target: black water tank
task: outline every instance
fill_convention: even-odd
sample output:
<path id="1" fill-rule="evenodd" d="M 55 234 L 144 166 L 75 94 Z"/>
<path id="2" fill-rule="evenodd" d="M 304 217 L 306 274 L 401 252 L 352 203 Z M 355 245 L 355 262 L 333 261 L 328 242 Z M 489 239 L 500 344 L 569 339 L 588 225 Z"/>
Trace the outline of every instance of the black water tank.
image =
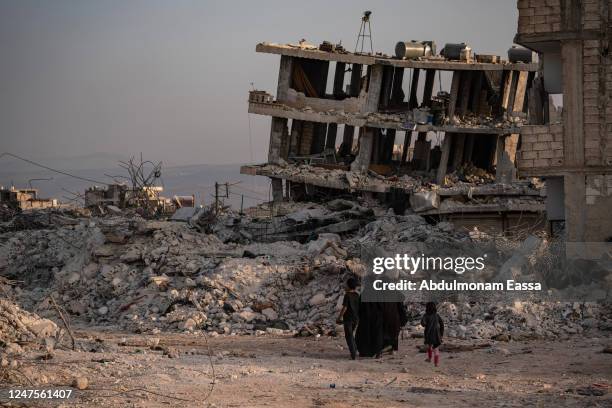
<path id="1" fill-rule="evenodd" d="M 513 63 L 521 62 L 525 63 L 529 63 L 533 62 L 533 54 L 531 50 L 522 47 L 512 46 L 508 51 L 508 60 Z"/>
<path id="2" fill-rule="evenodd" d="M 461 51 L 466 48 L 466 43 L 447 43 L 442 50 L 440 54 L 444 56 L 447 60 L 460 60 L 461 55 Z"/>

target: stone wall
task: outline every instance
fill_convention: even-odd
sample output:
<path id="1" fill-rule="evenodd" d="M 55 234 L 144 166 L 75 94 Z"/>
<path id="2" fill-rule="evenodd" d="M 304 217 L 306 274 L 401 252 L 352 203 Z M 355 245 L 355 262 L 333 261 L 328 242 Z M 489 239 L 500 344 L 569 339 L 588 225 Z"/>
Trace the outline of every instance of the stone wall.
<path id="1" fill-rule="evenodd" d="M 583 44 L 583 82 L 584 96 L 583 103 L 585 146 L 585 166 L 607 166 L 612 165 L 612 106 L 609 101 L 612 97 L 612 60 L 609 55 L 605 56 L 605 50 L 608 46 L 608 40 L 585 40 Z"/>
<path id="2" fill-rule="evenodd" d="M 585 242 L 603 241 L 612 237 L 612 217 L 610 217 L 610 209 L 612 205 L 612 175 L 588 175 L 586 178 L 586 192 L 585 196 L 586 204 L 585 221 L 586 229 L 584 238 Z"/>
<path id="3" fill-rule="evenodd" d="M 518 34 L 524 34 L 547 33 L 561 31 L 561 0 L 517 0 L 517 7 L 519 12 L 518 27 Z"/>
<path id="4" fill-rule="evenodd" d="M 585 142 L 585 165 L 596 165 L 601 164 L 600 146 L 602 142 L 600 125 L 601 121 L 600 114 L 600 70 L 601 58 L 599 49 L 601 42 L 600 40 L 588 40 L 583 42 L 583 81 L 584 93 L 583 106 L 584 120 Z"/>
<path id="5" fill-rule="evenodd" d="M 534 168 L 546 168 L 558 166 L 562 166 L 564 153 L 563 142 L 563 127 L 559 124 L 541 125 L 523 126 L 521 129 L 521 147 L 518 153 L 518 166 L 519 170 L 528 170 Z"/>

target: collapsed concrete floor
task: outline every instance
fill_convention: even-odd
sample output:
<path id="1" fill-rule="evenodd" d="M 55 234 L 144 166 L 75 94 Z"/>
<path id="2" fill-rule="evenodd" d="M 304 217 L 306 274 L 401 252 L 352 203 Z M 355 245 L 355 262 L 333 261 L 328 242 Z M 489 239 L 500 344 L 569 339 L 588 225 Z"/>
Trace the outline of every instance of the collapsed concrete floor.
<path id="1" fill-rule="evenodd" d="M 513 398 L 527 405 L 538 402 L 583 406 L 585 401 L 608 402 L 607 389 L 592 384 L 610 383 L 609 354 L 596 354 L 609 346 L 612 321 L 609 304 L 547 302 L 447 301 L 439 305 L 447 324 L 447 344 L 466 351 L 450 356 L 438 372 L 422 366 L 415 346 L 420 343 L 422 306 L 416 298 L 407 304 L 409 320 L 403 334 L 401 358 L 386 358 L 381 362 L 365 360 L 349 365 L 335 318 L 342 298 L 342 286 L 347 277 L 364 273 L 363 246 L 371 245 L 405 253 L 417 243 L 424 245 L 488 244 L 505 260 L 521 246 L 519 238 L 493 237 L 476 230 L 461 229 L 448 222 L 434 223 L 417 214 L 398 215 L 367 200 L 357 202 L 339 199 L 323 203 L 283 203 L 271 219 L 266 209 L 250 209 L 245 216 L 230 212 L 217 216 L 206 207 L 185 222 L 143 219 L 131 211 L 98 218 L 79 210 L 14 214 L 0 225 L 0 289 L 6 305 L 0 312 L 0 321 L 12 325 L 0 337 L 4 381 L 17 385 L 71 386 L 77 377 L 87 377 L 90 391 L 81 394 L 80 406 L 123 406 L 128 399 L 142 406 L 181 405 L 180 400 L 159 396 L 170 389 L 204 398 L 212 373 L 207 360 L 204 335 L 210 339 L 215 360 L 216 389 L 209 401 L 217 406 L 281 404 L 297 399 L 301 405 L 341 406 L 345 398 L 352 404 L 392 406 L 422 398 L 435 406 L 449 405 L 459 395 L 467 407 L 492 398 Z M 569 375 L 561 381 L 553 371 L 546 375 L 534 370 L 534 356 L 539 361 L 553 361 Z M 475 362 L 458 383 L 456 377 L 467 361 Z M 278 395 L 258 390 L 281 383 Z M 508 382 L 508 372 L 521 372 L 513 382 Z M 37 316 L 13 309 L 15 303 Z M 65 319 L 75 336 L 74 350 Z M 583 356 L 592 352 L 594 364 Z M 525 378 L 538 375 L 536 383 Z M 536 261 L 530 269 L 542 268 Z M 249 392 L 235 392 L 242 386 Z M 589 392 L 602 395 L 582 396 Z"/>

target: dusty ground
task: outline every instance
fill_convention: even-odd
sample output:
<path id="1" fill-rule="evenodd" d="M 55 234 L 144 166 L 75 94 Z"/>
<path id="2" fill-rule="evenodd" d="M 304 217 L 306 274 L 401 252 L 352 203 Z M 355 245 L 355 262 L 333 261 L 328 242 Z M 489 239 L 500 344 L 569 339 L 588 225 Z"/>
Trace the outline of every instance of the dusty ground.
<path id="1" fill-rule="evenodd" d="M 9 406 L 151 407 L 186 406 L 249 407 L 371 407 L 546 406 L 612 406 L 612 380 L 612 355 L 601 352 L 606 341 L 602 339 L 576 339 L 558 343 L 544 342 L 498 343 L 493 348 L 457 353 L 442 353 L 442 364 L 438 369 L 424 362 L 424 355 L 415 351 L 420 339 L 401 340 L 399 355 L 387 355 L 381 360 L 366 359 L 349 361 L 342 338 L 305 338 L 234 336 L 208 339 L 214 356 L 215 383 L 213 392 L 204 403 L 213 379 L 205 338 L 198 335 L 166 334 L 155 336 L 89 330 L 76 332 L 79 341 L 91 352 L 56 351 L 53 358 L 47 361 L 37 360 L 43 354 L 31 352 L 21 357 L 23 363 L 21 370 L 37 378 L 46 378 L 49 383 L 42 388 L 70 385 L 74 375 L 87 376 L 90 388 L 76 392 L 76 398 L 66 402 L 12 401 Z M 594 384 L 603 384 L 604 396 L 583 396 L 576 391 Z M 151 348 L 160 339 L 158 349 L 167 346 L 180 352 L 179 358 L 171 358 Z"/>

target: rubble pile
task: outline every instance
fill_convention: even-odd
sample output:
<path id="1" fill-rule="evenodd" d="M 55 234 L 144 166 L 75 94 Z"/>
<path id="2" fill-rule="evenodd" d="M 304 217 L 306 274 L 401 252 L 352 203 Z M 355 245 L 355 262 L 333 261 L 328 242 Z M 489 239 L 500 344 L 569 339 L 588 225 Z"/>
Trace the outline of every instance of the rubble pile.
<path id="1" fill-rule="evenodd" d="M 478 303 L 471 302 L 457 303 L 444 302 L 439 305 L 438 310 L 447 320 L 448 337 L 464 339 L 493 339 L 501 341 L 513 340 L 518 341 L 537 339 L 562 339 L 572 335 L 581 335 L 598 330 L 605 331 L 612 331 L 612 317 L 610 305 L 604 305 L 596 303 L 528 302 L 515 301 L 513 305 Z M 422 335 L 423 329 L 417 320 L 413 319 L 406 329 L 415 337 Z M 418 309 L 411 311 L 415 316 L 423 312 Z"/>
<path id="2" fill-rule="evenodd" d="M 387 188 L 392 187 L 404 189 L 409 191 L 421 185 L 421 181 L 419 178 L 406 175 L 400 177 L 396 176 L 387 177 L 377 174 L 371 170 L 366 173 L 362 173 L 341 169 L 331 169 L 323 167 L 304 164 L 299 165 L 289 164 L 282 161 L 280 165 L 270 164 L 261 165 L 258 169 L 258 173 L 268 176 L 274 176 L 282 178 L 287 178 L 297 182 L 307 182 L 311 184 L 327 186 L 339 189 L 354 190 L 360 189 L 377 191 L 380 190 L 381 185 Z"/>
<path id="3" fill-rule="evenodd" d="M 460 181 L 469 183 L 476 185 L 491 183 L 495 181 L 495 174 L 475 166 L 471 163 L 464 163 L 452 173 L 446 175 L 446 186 L 453 185 Z"/>
<path id="4" fill-rule="evenodd" d="M 43 211 L 24 211 L 12 209 L 4 204 L 0 209 L 0 232 L 15 231 L 31 229 L 35 229 L 52 228 L 56 226 L 62 226 L 75 225 L 79 223 L 78 218 L 89 214 L 89 211 L 84 209 L 68 208 L 46 209 Z"/>
<path id="5" fill-rule="evenodd" d="M 363 231 L 363 235 L 353 240 L 362 243 L 373 243 L 380 244 L 402 242 L 445 243 L 466 241 L 470 240 L 469 235 L 463 232 L 455 231 L 453 225 L 447 222 L 441 222 L 435 225 L 428 224 L 423 217 L 415 214 L 405 215 L 394 215 L 391 209 L 386 215 L 367 225 Z"/>
<path id="6" fill-rule="evenodd" d="M 211 331 L 223 333 L 251 332 L 266 328 L 297 330 L 304 326 L 315 327 L 334 313 L 337 299 L 341 294 L 348 253 L 342 249 L 340 236 L 323 232 L 322 228 L 336 225 L 351 216 L 370 215 L 372 211 L 355 205 L 340 209 L 341 203 L 335 203 L 336 212 L 328 210 L 319 218 L 311 217 L 309 222 L 303 213 L 290 214 L 284 219 L 296 225 L 319 225 L 318 238 L 303 245 L 296 242 L 251 243 L 246 245 L 222 242 L 216 235 L 201 233 L 187 224 L 114 217 L 81 219 L 78 225 L 62 226 L 51 229 L 23 230 L 1 238 L 5 244 L 0 255 L 3 275 L 12 278 L 20 277 L 22 284 L 14 287 L 3 285 L 3 291 L 29 308 L 37 307 L 44 313 L 54 314 L 46 298 L 51 292 L 71 315 L 81 320 L 99 324 L 119 324 L 131 330 L 192 330 L 205 328 Z M 333 320 L 329 320 L 326 331 L 333 330 Z M 321 219 L 333 221 L 326 225 Z"/>
<path id="7" fill-rule="evenodd" d="M 8 205 L 4 203 L 3 203 L 1 204 L 0 205 L 0 222 L 4 222 L 9 221 L 21 210 L 19 210 Z"/>
<path id="8" fill-rule="evenodd" d="M 448 221 L 433 225 L 417 214 L 395 215 L 393 211 L 337 198 L 324 204 L 303 204 L 292 206 L 289 212 L 268 220 L 229 213 L 213 217 L 208 209 L 198 212 L 188 223 L 146 219 L 118 214 L 102 217 L 51 217 L 43 211 L 38 215 L 54 221 L 32 225 L 28 228 L 0 233 L 0 275 L 17 283 L 9 285 L 0 281 L 2 295 L 45 317 L 58 318 L 49 301 L 50 294 L 69 315 L 74 324 L 117 325 L 134 332 L 185 331 L 205 330 L 212 334 L 233 334 L 269 332 L 307 335 L 335 333 L 338 329 L 334 321 L 343 296 L 343 284 L 350 275 L 364 276 L 368 248 L 384 249 L 396 253 L 412 253 L 427 245 L 449 246 L 474 243 L 470 234 L 456 230 Z M 442 313 L 449 318 L 449 334 L 461 338 L 489 338 L 500 336 L 516 339 L 532 336 L 558 337 L 594 329 L 610 330 L 612 326 L 604 308 L 598 305 L 547 304 L 532 302 L 509 306 L 497 303 L 457 302 L 442 305 Z M 416 299 L 407 299 L 411 317 L 408 330 L 418 336 L 421 306 Z M 267 230 L 265 235 L 256 232 Z"/>
<path id="9" fill-rule="evenodd" d="M 19 352 L 20 346 L 16 343 L 32 342 L 55 336 L 58 332 L 58 328 L 56 324 L 49 320 L 41 318 L 37 315 L 23 310 L 13 303 L 5 299 L 0 299 L 0 344 L 4 349 L 5 353 L 10 354 L 11 350 L 15 352 Z"/>
<path id="10" fill-rule="evenodd" d="M 476 114 L 469 112 L 462 116 L 455 116 L 453 121 L 447 120 L 447 122 L 457 126 L 475 128 L 509 128 L 523 125 L 528 122 L 524 118 L 517 116 L 505 116 L 501 118 L 490 115 L 484 115 Z"/>

